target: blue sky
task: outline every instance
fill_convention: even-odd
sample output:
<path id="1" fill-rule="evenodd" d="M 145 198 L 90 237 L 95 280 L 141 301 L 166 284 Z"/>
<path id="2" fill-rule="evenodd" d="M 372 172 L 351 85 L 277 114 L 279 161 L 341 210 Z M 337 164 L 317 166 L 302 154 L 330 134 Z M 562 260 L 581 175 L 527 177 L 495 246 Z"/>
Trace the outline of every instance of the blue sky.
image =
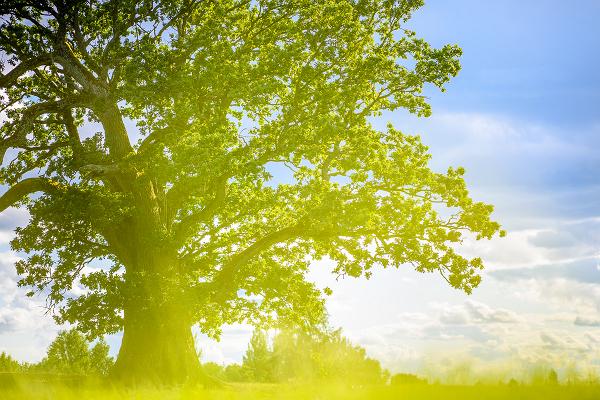
<path id="1" fill-rule="evenodd" d="M 458 43 L 464 50 L 462 74 L 449 86 L 449 93 L 432 97 L 435 105 L 446 110 L 502 113 L 522 118 L 544 121 L 564 127 L 583 126 L 597 122 L 597 106 L 600 99 L 600 77 L 595 71 L 600 60 L 600 37 L 597 26 L 597 19 L 600 14 L 600 2 L 593 0 L 580 0 L 573 2 L 542 0 L 488 2 L 462 0 L 430 2 L 412 19 L 411 26 L 435 45 L 446 43 Z"/>
<path id="2" fill-rule="evenodd" d="M 453 164 L 466 166 L 468 181 L 475 198 L 496 204 L 496 217 L 510 232 L 506 238 L 483 243 L 467 242 L 463 249 L 466 254 L 482 255 L 488 266 L 481 287 L 470 297 L 449 288 L 437 277 L 420 275 L 410 270 L 381 271 L 370 281 L 348 280 L 337 282 L 326 272 L 331 266 L 326 260 L 315 264 L 310 278 L 335 290 L 328 303 L 332 325 L 343 327 L 346 334 L 393 370 L 427 371 L 440 360 L 465 359 L 477 366 L 501 369 L 509 366 L 578 361 L 583 369 L 600 366 L 600 100 L 600 2 L 595 0 L 561 1 L 553 0 L 501 1 L 455 0 L 430 2 L 414 16 L 408 25 L 436 46 L 454 42 L 463 47 L 462 70 L 443 93 L 428 89 L 434 113 L 430 119 L 418 119 L 402 111 L 387 114 L 373 123 L 383 126 L 388 120 L 405 133 L 420 134 L 433 153 L 432 165 L 442 170 Z M 26 360 L 38 360 L 57 329 L 36 304 L 23 301 L 14 285 L 13 257 L 7 245 L 12 227 L 25 216 L 22 211 L 12 209 L 0 214 L 0 348 Z M 205 360 L 221 362 L 240 361 L 252 328 L 236 326 L 227 328 L 220 344 L 200 337 Z"/>
<path id="3" fill-rule="evenodd" d="M 413 18 L 411 26 L 437 46 L 445 42 L 458 43 L 464 50 L 462 73 L 449 85 L 446 93 L 431 93 L 434 112 L 471 113 L 482 113 L 510 119 L 517 125 L 537 125 L 549 131 L 549 135 L 558 140 L 594 147 L 598 142 L 597 128 L 600 99 L 600 75 L 596 72 L 600 64 L 600 36 L 597 26 L 597 19 L 600 14 L 600 1 L 584 1 L 568 2 L 543 0 L 488 2 L 464 1 L 431 2 Z M 564 160 L 563 164 L 534 158 L 530 160 L 524 158 L 515 160 L 525 168 L 531 160 L 534 172 L 523 168 L 517 176 L 511 176 L 511 185 L 525 184 L 550 189 L 598 184 L 597 163 L 589 159 Z M 545 169 L 539 176 L 536 168 Z"/>

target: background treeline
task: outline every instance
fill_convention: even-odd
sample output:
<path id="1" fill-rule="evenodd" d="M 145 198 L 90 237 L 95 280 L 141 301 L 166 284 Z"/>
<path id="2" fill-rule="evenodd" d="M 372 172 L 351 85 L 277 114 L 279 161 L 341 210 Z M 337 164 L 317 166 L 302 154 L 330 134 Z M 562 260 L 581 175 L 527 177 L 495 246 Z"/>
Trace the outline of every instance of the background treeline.
<path id="1" fill-rule="evenodd" d="M 379 361 L 368 357 L 364 349 L 353 344 L 337 330 L 309 334 L 301 332 L 287 331 L 278 332 L 270 341 L 266 332 L 259 330 L 255 330 L 241 364 L 220 365 L 212 362 L 202 364 L 206 373 L 224 381 L 237 382 L 254 382 L 277 383 L 300 381 L 314 381 L 345 382 L 359 385 L 368 384 L 382 384 L 388 381 L 389 373 L 381 367 Z"/>
<path id="2" fill-rule="evenodd" d="M 353 386 L 373 385 L 389 383 L 393 386 L 403 385 L 423 385 L 429 383 L 438 383 L 458 385 L 489 384 L 549 386 L 561 384 L 596 386 L 600 384 L 600 377 L 595 369 L 581 370 L 570 364 L 558 370 L 546 365 L 521 366 L 503 371 L 478 373 L 468 362 L 459 362 L 453 366 L 438 366 L 436 371 L 430 371 L 430 381 L 412 374 L 402 373 L 391 375 L 381 366 L 379 361 L 368 357 L 362 347 L 353 344 L 338 330 L 326 330 L 309 334 L 299 331 L 280 331 L 269 335 L 265 331 L 256 329 L 240 364 L 220 365 L 213 362 L 202 363 L 206 375 L 227 382 L 288 383 L 318 382 L 347 384 Z M 62 380 L 76 380 L 107 377 L 115 361 L 109 355 L 109 346 L 102 340 L 91 343 L 78 330 L 61 331 L 50 345 L 44 358 L 38 363 L 21 363 L 4 352 L 0 353 L 0 388 L 17 376 L 39 378 L 45 381 L 55 376 Z"/>
<path id="3" fill-rule="evenodd" d="M 222 365 L 212 362 L 203 363 L 204 372 L 209 376 L 225 382 L 281 384 L 294 383 L 308 384 L 300 387 L 313 387 L 314 383 L 331 384 L 341 384 L 345 387 L 360 387 L 389 385 L 393 387 L 435 386 L 444 385 L 458 386 L 555 387 L 564 386 L 581 387 L 586 386 L 598 388 L 600 384 L 600 377 L 595 369 L 580 370 L 572 363 L 558 370 L 549 366 L 540 364 L 503 371 L 478 371 L 465 360 L 452 366 L 438 366 L 438 372 L 431 371 L 429 379 L 408 373 L 399 373 L 392 375 L 380 365 L 379 361 L 368 357 L 362 347 L 352 344 L 338 329 L 309 334 L 298 331 L 281 331 L 270 335 L 262 330 L 255 330 L 244 355 L 242 363 Z M 3 389 L 15 387 L 18 382 L 79 386 L 83 384 L 105 382 L 103 378 L 109 376 L 114 360 L 109 355 L 109 346 L 102 340 L 91 343 L 77 330 L 61 331 L 48 349 L 45 357 L 38 363 L 21 363 L 4 352 L 0 353 L 0 400 Z"/>
<path id="4" fill-rule="evenodd" d="M 251 339 L 241 364 L 220 365 L 212 362 L 204 363 L 203 367 L 206 374 L 220 380 L 230 382 L 248 382 L 271 383 L 318 381 L 339 382 L 346 382 L 354 384 L 378 384 L 388 382 L 389 375 L 387 371 L 381 368 L 379 361 L 368 357 L 364 349 L 351 343 L 347 338 L 343 337 L 340 330 L 330 330 L 309 334 L 296 331 L 281 331 L 270 339 L 265 331 L 256 329 Z M 115 361 L 109 355 L 109 346 L 102 340 L 91 343 L 75 329 L 61 332 L 48 348 L 46 356 L 38 363 L 21 363 L 4 352 L 0 353 L 0 373 L 27 374 L 54 374 L 58 375 L 98 377 L 108 376 Z"/>
<path id="5" fill-rule="evenodd" d="M 60 331 L 57 337 L 48 348 L 46 356 L 38 363 L 25 363 L 19 362 L 4 352 L 0 353 L 0 372 L 7 373 L 45 373 L 61 375 L 106 376 L 115 362 L 109 355 L 109 347 L 104 340 L 100 340 L 93 344 L 87 341 L 82 334 L 74 330 Z"/>

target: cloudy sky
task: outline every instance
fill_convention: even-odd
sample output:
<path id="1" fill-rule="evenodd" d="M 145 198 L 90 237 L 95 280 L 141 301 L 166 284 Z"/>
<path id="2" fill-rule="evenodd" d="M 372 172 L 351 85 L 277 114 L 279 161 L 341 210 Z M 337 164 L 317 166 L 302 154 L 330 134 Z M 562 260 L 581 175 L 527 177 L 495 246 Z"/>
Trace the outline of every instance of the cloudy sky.
<path id="1" fill-rule="evenodd" d="M 462 73 L 441 93 L 429 91 L 434 116 L 421 120 L 400 112 L 385 115 L 374 123 L 383 126 L 389 121 L 406 133 L 419 133 L 430 148 L 435 169 L 463 165 L 474 197 L 496 205 L 495 217 L 509 231 L 506 238 L 463 245 L 464 254 L 483 256 L 487 266 L 482 284 L 470 297 L 449 287 L 438 275 L 421 275 L 407 268 L 377 272 L 371 280 L 336 280 L 327 272 L 332 266 L 326 261 L 315 263 L 310 279 L 335 291 L 328 301 L 331 325 L 344 328 L 344 333 L 393 371 L 407 370 L 425 372 L 433 365 L 460 359 L 479 365 L 533 365 L 537 363 L 575 364 L 600 367 L 600 79 L 600 26 L 600 3 L 596 0 L 561 1 L 541 0 L 484 2 L 479 0 L 430 1 L 412 20 L 410 26 L 433 44 L 458 43 L 464 50 Z M 14 257 L 8 247 L 12 229 L 28 217 L 22 210 L 10 209 L 0 214 L 0 351 L 5 350 L 23 360 L 38 361 L 58 329 L 35 302 L 24 301 L 22 291 L 15 286 Z M 199 336 L 204 359 L 224 363 L 240 361 L 252 329 L 247 326 L 228 327 L 219 344 Z M 115 353 L 119 337 L 109 339 Z"/>

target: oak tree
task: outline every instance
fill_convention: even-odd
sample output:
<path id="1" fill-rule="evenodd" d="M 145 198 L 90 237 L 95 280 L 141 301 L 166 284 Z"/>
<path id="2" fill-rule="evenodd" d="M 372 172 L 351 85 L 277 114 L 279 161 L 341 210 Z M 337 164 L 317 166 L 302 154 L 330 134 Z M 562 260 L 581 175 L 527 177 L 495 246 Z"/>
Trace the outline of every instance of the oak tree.
<path id="1" fill-rule="evenodd" d="M 438 172 L 428 167 L 428 148 L 418 139 L 394 128 L 376 129 L 371 122 L 383 112 L 402 108 L 423 117 L 431 112 L 422 90 L 427 84 L 441 88 L 459 71 L 460 48 L 451 44 L 435 49 L 405 26 L 423 0 L 5 0 L 0 3 L 0 39 L 2 107 L 0 182 L 7 188 L 0 198 L 0 210 L 26 205 L 31 217 L 27 226 L 18 228 L 11 247 L 29 256 L 16 263 L 21 284 L 47 296 L 48 306 L 59 322 L 73 322 L 90 337 L 124 331 L 114 375 L 124 379 L 178 381 L 195 375 L 199 369 L 190 327 L 197 324 L 203 332 L 218 337 L 221 325 L 240 321 L 312 326 L 324 320 L 324 294 L 304 278 L 311 260 L 331 258 L 336 275 L 369 277 L 376 268 L 411 266 L 421 272 L 435 272 L 457 289 L 469 292 L 480 282 L 481 259 L 461 257 L 457 246 L 466 234 L 487 239 L 501 231 L 490 218 L 492 206 L 471 200 L 460 167 Z"/>

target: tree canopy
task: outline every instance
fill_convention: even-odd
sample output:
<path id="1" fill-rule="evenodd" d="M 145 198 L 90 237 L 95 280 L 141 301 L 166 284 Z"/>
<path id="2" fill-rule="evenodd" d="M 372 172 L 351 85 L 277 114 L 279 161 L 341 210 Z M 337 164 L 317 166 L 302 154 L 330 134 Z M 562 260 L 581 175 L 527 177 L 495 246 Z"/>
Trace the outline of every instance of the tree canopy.
<path id="1" fill-rule="evenodd" d="M 422 117 L 432 113 L 422 89 L 428 84 L 441 89 L 459 70 L 460 47 L 452 44 L 435 49 L 405 26 L 412 13 L 424 4 L 422 0 L 254 0 L 4 0 L 0 6 L 0 39 L 3 124 L 0 129 L 0 153 L 4 155 L 0 180 L 8 189 L 0 199 L 0 210 L 25 204 L 31 216 L 28 226 L 19 228 L 11 247 L 30 256 L 16 264 L 23 285 L 48 296 L 48 304 L 59 320 L 73 322 L 91 337 L 125 329 L 125 337 L 144 321 L 168 330 L 170 314 L 217 337 L 223 324 L 242 321 L 310 326 L 324 321 L 323 293 L 304 278 L 311 261 L 327 257 L 335 263 L 334 274 L 367 278 L 378 268 L 411 266 L 421 272 L 436 272 L 452 286 L 468 293 L 480 282 L 481 259 L 463 257 L 457 249 L 466 234 L 488 239 L 501 230 L 490 218 L 493 207 L 470 198 L 460 167 L 438 172 L 428 166 L 430 155 L 419 137 L 406 134 L 390 125 L 384 130 L 375 129 L 371 121 L 385 112 L 402 108 Z M 146 335 L 149 330 L 140 328 L 135 335 Z"/>

